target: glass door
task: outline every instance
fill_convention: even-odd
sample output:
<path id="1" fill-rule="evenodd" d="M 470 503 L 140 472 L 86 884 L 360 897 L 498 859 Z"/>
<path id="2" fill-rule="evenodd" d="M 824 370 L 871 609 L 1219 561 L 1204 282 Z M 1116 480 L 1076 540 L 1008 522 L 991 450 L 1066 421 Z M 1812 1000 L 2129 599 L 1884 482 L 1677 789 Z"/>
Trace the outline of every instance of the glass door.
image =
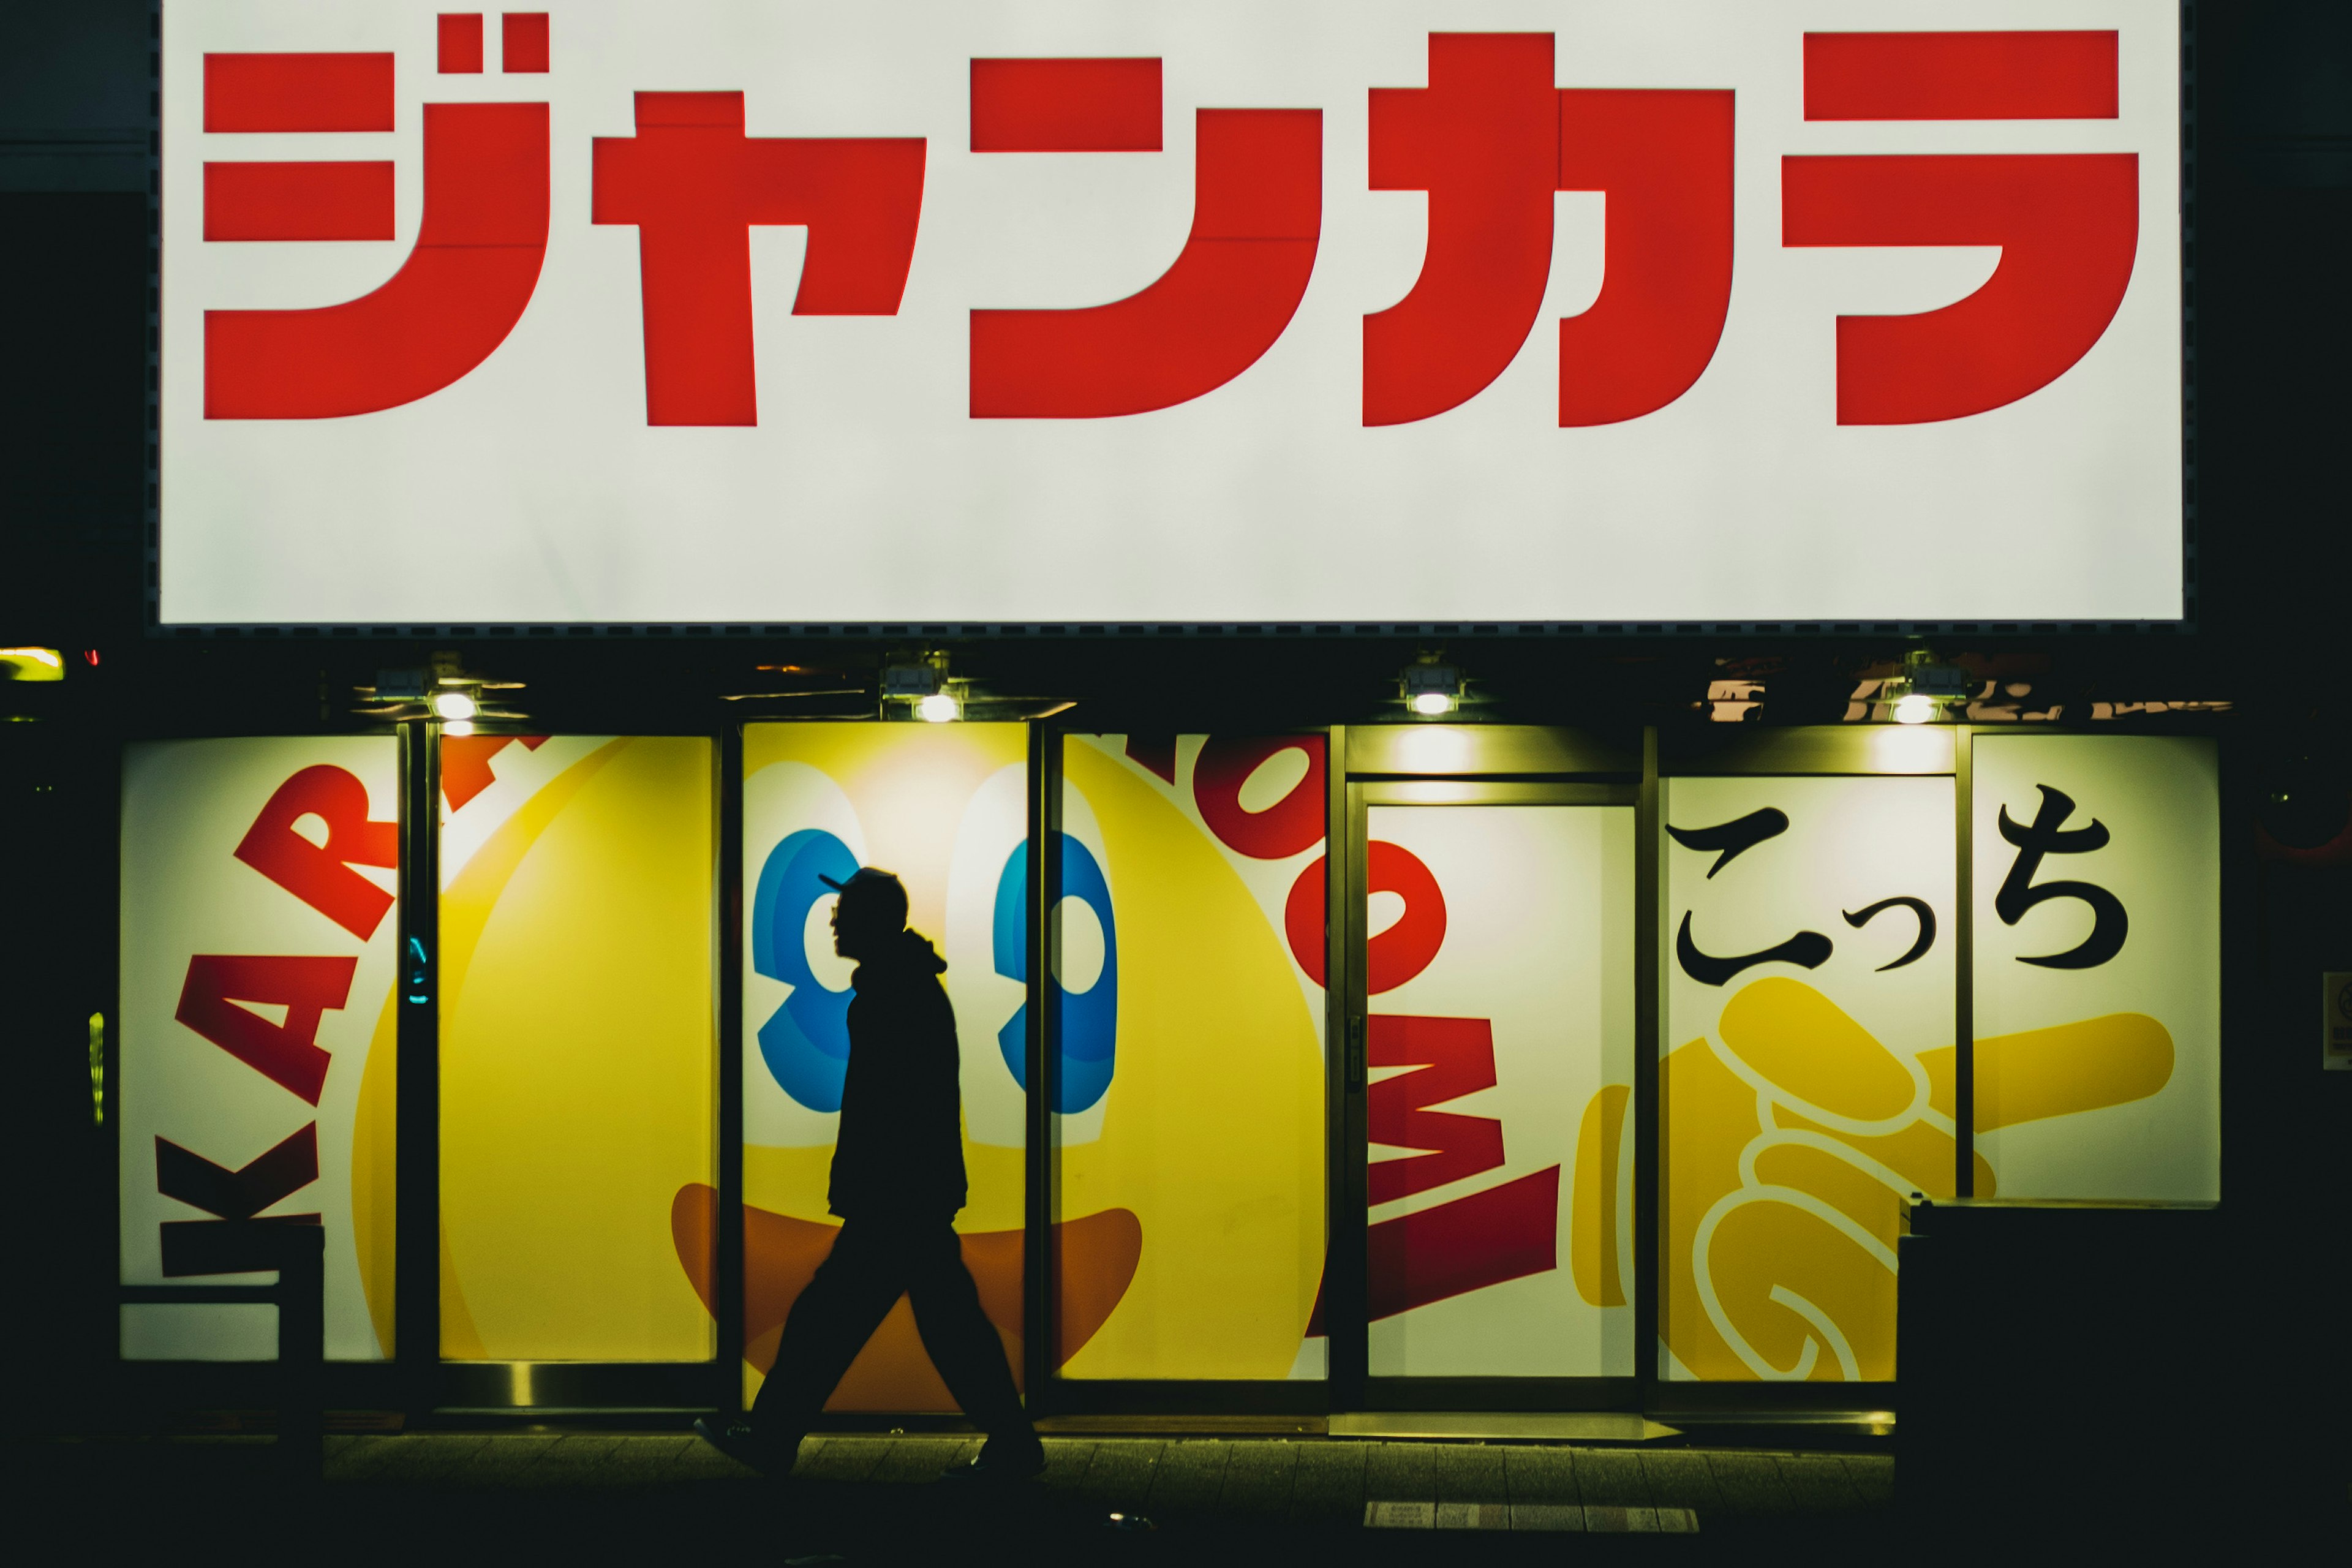
<path id="1" fill-rule="evenodd" d="M 1360 1296 L 1367 1406 L 1394 1408 L 1610 1408 L 1634 1403 L 1633 1091 L 1635 1052 L 1635 809 L 1631 787 L 1433 781 L 1360 784 L 1351 787 L 1348 1089 L 1363 1237 Z"/>

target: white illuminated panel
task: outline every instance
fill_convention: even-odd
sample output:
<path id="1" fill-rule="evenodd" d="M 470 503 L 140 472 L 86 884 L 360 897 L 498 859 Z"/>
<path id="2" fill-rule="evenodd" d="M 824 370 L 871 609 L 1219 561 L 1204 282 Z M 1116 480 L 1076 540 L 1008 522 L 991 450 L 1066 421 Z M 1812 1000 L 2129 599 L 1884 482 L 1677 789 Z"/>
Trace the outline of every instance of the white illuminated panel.
<path id="1" fill-rule="evenodd" d="M 2220 801 L 2214 743 L 2201 738 L 2150 736 L 1986 736 L 1976 741 L 1974 789 L 1975 975 L 1977 1149 L 1993 1162 L 2004 1197 L 2209 1201 L 2220 1198 Z"/>
<path id="2" fill-rule="evenodd" d="M 136 743 L 126 753 L 122 795 L 120 1064 L 120 1268 L 124 1283 L 246 1284 L 275 1275 L 215 1271 L 250 1250 L 240 1223 L 306 1216 L 325 1227 L 325 1351 L 333 1359 L 378 1360 L 392 1351 L 394 1175 L 393 974 L 395 944 L 396 743 L 388 737 L 262 737 Z M 128 1359 L 274 1359 L 277 1314 L 268 1306 L 144 1304 L 121 1309 L 121 1353 Z"/>
<path id="3" fill-rule="evenodd" d="M 1374 1375 L 1622 1376 L 1633 1372 L 1633 810 L 1622 806 L 1373 806 L 1368 815 L 1370 1308 L 1369 1371 Z"/>
<path id="4" fill-rule="evenodd" d="M 1665 788 L 1664 952 L 1667 979 L 1660 1081 L 1663 1144 L 1659 1373 L 1673 1379 L 1885 1381 L 1895 1374 L 1895 1265 L 1901 1200 L 1913 1192 L 1948 1196 L 1956 1172 L 1954 986 L 1956 952 L 1954 781 L 1948 777 L 1775 777 L 1673 778 Z"/>

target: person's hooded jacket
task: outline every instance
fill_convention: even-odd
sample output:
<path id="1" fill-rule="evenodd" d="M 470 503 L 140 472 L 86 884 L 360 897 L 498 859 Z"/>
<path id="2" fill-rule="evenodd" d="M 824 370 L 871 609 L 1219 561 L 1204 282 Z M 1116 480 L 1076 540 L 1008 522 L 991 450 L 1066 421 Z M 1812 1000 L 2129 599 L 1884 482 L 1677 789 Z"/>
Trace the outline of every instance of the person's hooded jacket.
<path id="1" fill-rule="evenodd" d="M 947 967 L 927 939 L 911 930 L 900 931 L 856 969 L 847 1021 L 850 1047 L 828 1194 L 829 1209 L 845 1219 L 946 1223 L 965 1205 L 967 1191 L 961 1146 L 960 1057 L 952 1008 L 938 977 Z"/>

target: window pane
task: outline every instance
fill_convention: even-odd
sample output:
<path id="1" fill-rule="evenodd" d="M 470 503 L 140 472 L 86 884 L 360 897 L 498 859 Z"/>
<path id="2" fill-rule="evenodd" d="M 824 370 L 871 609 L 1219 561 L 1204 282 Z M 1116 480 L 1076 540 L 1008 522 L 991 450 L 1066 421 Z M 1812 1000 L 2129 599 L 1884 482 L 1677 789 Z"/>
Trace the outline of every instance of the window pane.
<path id="1" fill-rule="evenodd" d="M 1630 1305 L 1633 1032 L 1633 814 L 1630 806 L 1374 806 L 1368 812 L 1368 1026 L 1370 1373 L 1373 1375 L 1630 1376 L 1635 1350 Z"/>
<path id="2" fill-rule="evenodd" d="M 713 1354 L 713 1328 L 693 1282 L 709 1277 L 707 1251 L 681 1258 L 673 1213 L 682 1194 L 707 1188 L 714 1173 L 713 746 L 701 737 L 472 737 L 443 742 L 444 826 L 441 911 L 442 1354 L 452 1360 L 702 1361 Z"/>
<path id="3" fill-rule="evenodd" d="M 150 1284 L 182 1276 L 210 1283 L 251 1283 L 268 1276 L 235 1272 L 251 1255 L 250 1219 L 304 1219 L 325 1226 L 326 1349 L 334 1359 L 379 1360 L 393 1351 L 394 1054 L 393 965 L 396 940 L 397 744 L 385 736 L 222 739 L 131 744 L 126 751 L 122 801 L 120 1091 L 121 1269 L 123 1282 Z M 121 1310 L 121 1353 L 131 1359 L 273 1359 L 274 1315 L 267 1308 L 155 1304 Z"/>
<path id="4" fill-rule="evenodd" d="M 2066 1199 L 2210 1200 L 2220 1198 L 2219 1060 L 2219 805 L 2215 752 L 2210 741 L 2184 736 L 1979 736 L 1974 752 L 1976 1148 L 1990 1163 L 2002 1196 Z"/>
<path id="5" fill-rule="evenodd" d="M 1061 932 L 1064 1053 L 1056 1127 L 1058 1303 L 1062 1375 L 1073 1379 L 1276 1379 L 1323 1376 L 1328 1342 L 1312 1321 L 1324 1258 L 1323 878 L 1326 741 L 1319 735 L 1250 738 L 1160 735 L 1071 737 L 1066 745 Z"/>
<path id="6" fill-rule="evenodd" d="M 1948 777 L 1740 777 L 1667 780 L 1664 955 L 1668 980 L 1660 1085 L 1664 1140 L 1660 1375 L 1695 1380 L 1885 1380 L 1894 1376 L 1895 1243 L 1904 1195 L 1950 1194 L 1956 1172 L 1954 1002 L 1955 784 Z"/>
<path id="7" fill-rule="evenodd" d="M 1021 1363 L 1025 1100 L 998 1042 L 1008 1027 L 1018 1039 L 1025 990 L 1003 955 L 1023 951 L 1024 910 L 999 891 L 1026 834 L 1026 729 L 1020 724 L 778 723 L 746 726 L 744 750 L 744 1216 L 747 1400 L 773 1360 L 785 1314 L 829 1249 L 839 1225 L 825 1198 L 847 1048 L 850 963 L 833 954 L 828 922 L 834 894 L 817 879 L 868 864 L 897 872 L 909 893 L 909 926 L 933 941 L 949 965 L 941 979 L 955 1009 L 961 1059 L 968 1203 L 956 1223 L 984 1306 L 1018 1374 Z M 902 1299 L 851 1367 L 828 1409 L 940 1412 L 955 1408 L 916 1334 L 909 1305 Z M 714 1234 L 715 1193 L 681 1194 L 680 1236 Z"/>

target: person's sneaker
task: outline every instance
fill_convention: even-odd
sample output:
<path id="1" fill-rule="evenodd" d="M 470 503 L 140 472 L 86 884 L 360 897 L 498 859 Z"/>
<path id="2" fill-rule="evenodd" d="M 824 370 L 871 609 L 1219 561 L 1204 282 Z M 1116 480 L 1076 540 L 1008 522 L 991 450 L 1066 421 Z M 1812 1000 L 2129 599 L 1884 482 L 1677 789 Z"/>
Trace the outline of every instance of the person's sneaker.
<path id="1" fill-rule="evenodd" d="M 1044 1470 L 1045 1460 L 1042 1442 L 1033 1435 L 1024 1436 L 1004 1436 L 989 1437 L 978 1457 L 967 1465 L 952 1467 L 945 1472 L 942 1479 L 967 1484 L 1013 1484 L 1033 1479 Z"/>
<path id="2" fill-rule="evenodd" d="M 722 1426 L 709 1418 L 698 1417 L 692 1423 L 695 1433 L 730 1458 L 768 1478 L 782 1479 L 791 1471 L 797 1449 L 762 1437 L 747 1423 L 738 1422 Z"/>

